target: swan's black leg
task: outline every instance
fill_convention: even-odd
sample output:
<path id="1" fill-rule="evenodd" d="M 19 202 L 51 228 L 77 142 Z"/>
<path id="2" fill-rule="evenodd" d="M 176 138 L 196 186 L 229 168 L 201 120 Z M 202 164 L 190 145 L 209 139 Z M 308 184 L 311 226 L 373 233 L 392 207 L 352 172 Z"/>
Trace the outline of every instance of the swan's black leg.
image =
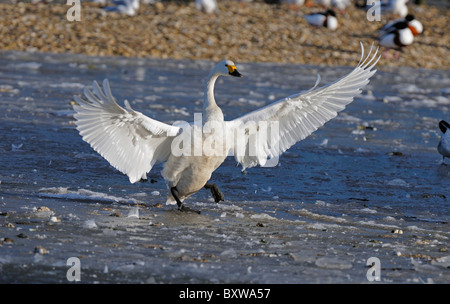
<path id="1" fill-rule="evenodd" d="M 181 211 L 192 212 L 199 214 L 202 212 L 194 210 L 193 210 L 187 207 L 184 207 L 183 203 L 180 200 L 178 196 L 179 195 L 178 191 L 176 187 L 171 187 L 170 190 L 172 195 L 175 199 L 177 203 L 178 209 L 179 210 Z"/>
<path id="2" fill-rule="evenodd" d="M 178 196 L 178 191 L 176 187 L 171 187 L 173 188 L 170 188 L 172 196 L 174 197 L 177 203 L 178 209 L 181 210 L 183 209 L 183 205 Z"/>
<path id="3" fill-rule="evenodd" d="M 224 201 L 224 194 L 219 190 L 218 186 L 214 183 L 206 183 L 204 187 L 207 189 L 210 189 L 212 195 L 216 203 L 220 201 Z"/>

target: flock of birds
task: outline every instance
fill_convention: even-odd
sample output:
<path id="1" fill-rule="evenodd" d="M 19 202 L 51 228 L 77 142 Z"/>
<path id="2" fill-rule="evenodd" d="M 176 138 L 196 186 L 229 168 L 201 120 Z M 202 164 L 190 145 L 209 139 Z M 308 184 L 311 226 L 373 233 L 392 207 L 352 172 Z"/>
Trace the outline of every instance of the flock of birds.
<path id="1" fill-rule="evenodd" d="M 355 6 L 365 10 L 371 9 L 379 12 L 384 16 L 398 16 L 399 18 L 387 23 L 379 30 L 377 39 L 380 46 L 386 48 L 385 56 L 388 57 L 388 49 L 395 49 L 394 58 L 398 58 L 400 51 L 414 42 L 415 37 L 423 32 L 423 26 L 412 14 L 408 14 L 408 0 L 387 0 L 375 1 L 375 5 L 368 5 L 364 3 L 355 2 Z M 346 8 L 351 5 L 351 0 L 264 0 L 266 3 L 275 4 L 286 3 L 295 7 L 305 5 L 312 6 L 312 1 L 316 4 L 325 8 L 325 10 L 309 14 L 303 16 L 310 25 L 316 27 L 322 27 L 333 31 L 338 28 L 338 19 L 335 10 L 344 13 Z M 109 12 L 116 12 L 130 16 L 134 16 L 138 10 L 141 2 L 147 4 L 161 1 L 162 0 L 90 0 L 104 6 L 104 9 Z M 219 11 L 217 0 L 195 0 L 195 7 L 199 10 L 209 14 L 215 13 Z M 241 2 L 250 2 L 253 0 L 237 0 Z M 108 6 L 108 1 L 113 5 Z"/>

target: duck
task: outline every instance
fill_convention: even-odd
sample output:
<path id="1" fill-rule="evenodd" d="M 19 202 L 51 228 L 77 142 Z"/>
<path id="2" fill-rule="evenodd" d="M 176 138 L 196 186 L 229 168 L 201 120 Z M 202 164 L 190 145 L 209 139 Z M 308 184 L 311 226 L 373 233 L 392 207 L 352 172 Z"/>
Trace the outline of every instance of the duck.
<path id="1" fill-rule="evenodd" d="M 178 210 L 189 211 L 185 204 L 186 199 L 202 189 L 209 189 L 215 202 L 224 201 L 224 195 L 216 183 L 211 181 L 212 174 L 225 160 L 228 156 L 233 157 L 243 170 L 257 166 L 266 167 L 276 167 L 279 156 L 296 143 L 304 139 L 333 118 L 357 97 L 376 71 L 375 66 L 380 58 L 373 45 L 366 56 L 361 43 L 361 60 L 350 73 L 327 85 L 319 87 L 320 75 L 311 89 L 286 97 L 231 120 L 225 120 L 223 112 L 215 100 L 214 88 L 218 77 L 243 77 L 232 60 L 223 60 L 216 64 L 209 73 L 205 85 L 202 112 L 194 115 L 194 123 L 180 122 L 171 125 L 147 116 L 133 109 L 128 101 L 124 100 L 124 106 L 120 106 L 113 96 L 108 79 L 104 80 L 101 87 L 95 80 L 91 88 L 87 86 L 83 89 L 83 94 L 74 96 L 75 101 L 73 105 L 76 128 L 83 139 L 113 167 L 127 176 L 132 184 L 147 179 L 147 175 L 156 163 L 163 163 L 161 174 L 167 183 L 168 193 L 166 204 L 178 206 Z"/>
<path id="2" fill-rule="evenodd" d="M 376 5 L 380 5 L 382 15 L 383 14 L 390 14 L 395 16 L 396 15 L 400 17 L 405 17 L 408 13 L 408 8 L 407 6 L 408 0 L 390 0 L 386 2 L 382 1 L 383 2 L 375 2 L 380 4 L 374 4 Z"/>
<path id="3" fill-rule="evenodd" d="M 304 16 L 308 23 L 316 27 L 324 27 L 331 30 L 336 30 L 338 26 L 338 24 L 335 12 L 331 9 L 329 9 L 324 12 L 320 12 L 316 13 L 308 14 Z"/>
<path id="4" fill-rule="evenodd" d="M 378 36 L 381 37 L 389 33 L 393 32 L 397 30 L 404 25 L 401 25 L 406 22 L 413 35 L 413 36 L 417 36 L 423 32 L 423 27 L 422 23 L 415 18 L 413 14 L 408 14 L 405 18 L 401 18 L 391 21 L 386 24 L 381 28 L 379 30 Z"/>
<path id="5" fill-rule="evenodd" d="M 345 10 L 345 9 L 351 5 L 350 0 L 331 0 L 331 6 L 335 8 L 341 12 L 342 14 Z"/>
<path id="6" fill-rule="evenodd" d="M 450 159 L 450 124 L 447 122 L 443 120 L 442 119 L 439 123 L 439 128 L 443 134 L 439 143 L 438 144 L 437 149 L 439 153 L 443 156 L 442 161 L 443 164 L 444 162 L 446 157 Z"/>
<path id="7" fill-rule="evenodd" d="M 126 15 L 131 16 L 135 16 L 138 9 L 139 9 L 140 3 L 139 5 L 139 0 L 115 0 L 117 1 L 113 1 L 114 6 L 109 6 L 104 8 L 106 11 L 111 12 L 115 12 Z"/>
<path id="8" fill-rule="evenodd" d="M 218 6 L 216 0 L 195 0 L 195 6 L 197 10 L 202 11 L 208 14 L 214 13 L 214 12 L 218 11 Z"/>
<path id="9" fill-rule="evenodd" d="M 403 48 L 412 44 L 414 40 L 414 36 L 408 26 L 407 22 L 401 22 L 396 25 L 396 27 L 389 32 L 386 32 L 379 36 L 378 39 L 379 45 L 384 47 L 387 49 L 393 49 L 397 51 L 397 52 Z"/>

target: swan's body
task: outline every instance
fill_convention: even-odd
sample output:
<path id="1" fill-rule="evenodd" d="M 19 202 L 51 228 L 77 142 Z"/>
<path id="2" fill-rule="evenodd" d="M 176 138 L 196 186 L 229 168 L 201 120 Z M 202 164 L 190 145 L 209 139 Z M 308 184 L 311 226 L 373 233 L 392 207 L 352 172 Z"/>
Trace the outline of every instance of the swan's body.
<path id="1" fill-rule="evenodd" d="M 167 203 L 177 203 L 180 208 L 187 197 L 205 187 L 210 189 L 216 201 L 223 200 L 223 196 L 215 184 L 208 184 L 212 174 L 223 162 L 228 155 L 234 155 L 236 160 L 244 169 L 258 165 L 266 166 L 294 144 L 305 138 L 335 116 L 358 95 L 374 73 L 373 68 L 378 60 L 375 60 L 376 53 L 370 58 L 371 51 L 363 61 L 364 51 L 360 63 L 350 74 L 330 84 L 316 89 L 317 84 L 307 92 L 296 94 L 230 121 L 225 121 L 222 111 L 216 103 L 214 97 L 214 84 L 219 76 L 241 76 L 232 61 L 221 61 L 209 74 L 205 91 L 202 119 L 189 125 L 168 125 L 150 118 L 132 109 L 125 99 L 125 109 L 118 105 L 112 95 L 107 79 L 103 83 L 103 90 L 94 80 L 93 91 L 84 88 L 84 97 L 75 97 L 78 104 L 74 106 L 77 127 L 82 137 L 114 167 L 129 177 L 131 183 L 144 179 L 155 163 L 165 162 L 162 175 L 167 182 L 170 192 Z M 200 141 L 200 149 L 195 145 Z"/>
<path id="2" fill-rule="evenodd" d="M 442 162 L 446 161 L 445 160 L 445 157 L 450 158 L 450 124 L 443 120 L 439 122 L 439 127 L 443 134 L 437 148 L 439 153 L 443 156 Z"/>

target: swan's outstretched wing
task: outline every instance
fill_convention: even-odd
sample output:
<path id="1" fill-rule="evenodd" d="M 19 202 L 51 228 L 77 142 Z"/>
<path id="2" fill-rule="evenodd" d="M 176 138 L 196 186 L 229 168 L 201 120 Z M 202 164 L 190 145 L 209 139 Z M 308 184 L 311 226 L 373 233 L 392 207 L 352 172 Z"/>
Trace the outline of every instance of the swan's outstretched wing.
<path id="1" fill-rule="evenodd" d="M 361 43 L 362 53 L 360 62 L 351 73 L 330 84 L 316 89 L 320 76 L 314 87 L 306 92 L 290 96 L 231 121 L 227 122 L 227 130 L 232 133 L 234 142 L 228 144 L 231 152 L 244 169 L 258 165 L 269 166 L 274 162 L 268 162 L 269 159 L 275 159 L 285 151 L 297 142 L 302 140 L 333 118 L 348 104 L 352 102 L 355 96 L 359 95 L 363 87 L 369 82 L 369 78 L 377 71 L 372 69 L 378 61 L 377 50 L 371 56 L 373 45 L 368 54 L 364 59 L 364 48 Z"/>
<path id="2" fill-rule="evenodd" d="M 96 81 L 93 82 L 93 93 L 88 87 L 84 88 L 84 97 L 74 96 L 78 104 L 74 105 L 76 124 L 82 138 L 96 151 L 106 159 L 112 166 L 128 176 L 131 183 L 144 179 L 155 163 L 165 161 L 169 157 L 171 142 L 181 129 L 179 127 L 171 126 L 150 118 L 132 109 L 125 99 L 125 109 L 118 105 L 110 90 L 109 82 L 105 78 L 102 90 Z"/>

